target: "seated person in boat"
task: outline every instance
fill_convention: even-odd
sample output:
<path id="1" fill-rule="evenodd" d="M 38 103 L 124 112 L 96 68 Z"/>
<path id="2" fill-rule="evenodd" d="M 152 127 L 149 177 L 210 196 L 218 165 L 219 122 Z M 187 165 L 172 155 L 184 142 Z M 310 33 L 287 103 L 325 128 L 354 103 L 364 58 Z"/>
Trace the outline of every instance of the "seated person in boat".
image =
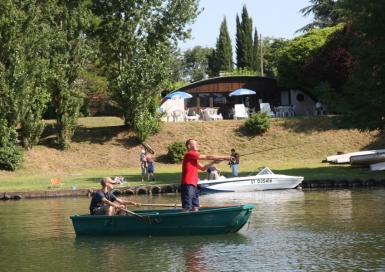
<path id="1" fill-rule="evenodd" d="M 138 206 L 139 204 L 121 199 L 112 194 L 111 191 L 113 187 L 117 182 L 108 177 L 101 179 L 102 189 L 97 190 L 94 194 L 91 201 L 90 206 L 90 215 L 113 215 L 120 214 L 125 207 L 125 205 L 129 204 Z"/>
<path id="2" fill-rule="evenodd" d="M 219 168 L 215 167 L 217 166 L 212 165 L 208 167 L 206 173 L 206 179 L 209 180 L 215 180 L 220 178 L 220 172 Z"/>
<path id="3" fill-rule="evenodd" d="M 199 199 L 197 186 L 199 177 L 198 176 L 198 170 L 205 171 L 209 167 L 218 162 L 225 160 L 230 160 L 230 156 L 223 156 L 203 155 L 199 153 L 198 143 L 195 139 L 190 139 L 186 141 L 187 153 L 185 153 L 182 165 L 181 197 L 182 207 L 184 211 L 199 211 Z M 198 160 L 212 160 L 212 162 L 206 165 L 201 164 Z"/>

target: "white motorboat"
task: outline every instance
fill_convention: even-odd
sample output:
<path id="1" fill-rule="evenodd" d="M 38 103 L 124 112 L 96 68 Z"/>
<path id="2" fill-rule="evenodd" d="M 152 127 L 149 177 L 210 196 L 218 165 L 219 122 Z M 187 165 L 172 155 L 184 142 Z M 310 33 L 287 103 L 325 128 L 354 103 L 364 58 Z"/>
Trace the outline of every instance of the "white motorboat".
<path id="1" fill-rule="evenodd" d="M 227 178 L 223 176 L 218 179 L 214 180 L 205 180 L 199 181 L 198 186 L 201 192 L 201 193 L 228 192 L 248 192 L 264 190 L 291 189 L 295 188 L 303 181 L 304 177 L 300 176 L 291 176 L 287 175 L 275 174 L 267 167 L 265 167 L 257 173 L 259 174 L 242 177 L 237 177 Z"/>

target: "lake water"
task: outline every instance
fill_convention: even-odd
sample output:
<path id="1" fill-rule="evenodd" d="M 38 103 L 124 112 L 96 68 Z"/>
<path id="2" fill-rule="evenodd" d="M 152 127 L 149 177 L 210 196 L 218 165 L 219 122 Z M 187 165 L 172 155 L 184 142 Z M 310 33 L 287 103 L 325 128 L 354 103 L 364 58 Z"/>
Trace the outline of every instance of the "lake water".
<path id="1" fill-rule="evenodd" d="M 0 271 L 190 271 L 385 271 L 385 189 L 374 189 L 372 190 L 323 190 L 309 191 L 291 190 L 233 194 L 231 193 L 200 196 L 202 204 L 256 203 L 256 205 L 249 223 L 237 234 L 215 236 L 167 237 L 76 237 L 69 216 L 88 212 L 89 198 L 61 198 L 0 202 Z M 149 197 L 145 196 L 133 197 L 134 201 L 145 203 L 179 203 L 179 195 Z"/>

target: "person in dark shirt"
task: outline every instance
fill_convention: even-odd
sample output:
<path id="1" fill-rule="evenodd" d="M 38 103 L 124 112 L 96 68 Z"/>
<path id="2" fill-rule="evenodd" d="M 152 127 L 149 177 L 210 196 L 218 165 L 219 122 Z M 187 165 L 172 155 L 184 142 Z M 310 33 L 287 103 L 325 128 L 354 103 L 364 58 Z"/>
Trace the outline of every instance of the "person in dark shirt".
<path id="1" fill-rule="evenodd" d="M 233 176 L 236 177 L 238 176 L 238 166 L 240 161 L 240 157 L 239 153 L 236 152 L 234 148 L 232 149 L 231 150 L 231 156 L 230 154 L 231 159 L 230 159 L 229 163 L 231 167 Z"/>
<path id="2" fill-rule="evenodd" d="M 140 206 L 140 204 L 133 202 L 124 200 L 117 197 L 111 193 L 111 191 L 116 183 L 115 181 L 108 177 L 101 179 L 102 189 L 96 191 L 92 198 L 89 209 L 91 215 L 114 215 L 118 214 L 121 210 L 125 208 L 125 205 L 132 204 L 130 205 Z"/>

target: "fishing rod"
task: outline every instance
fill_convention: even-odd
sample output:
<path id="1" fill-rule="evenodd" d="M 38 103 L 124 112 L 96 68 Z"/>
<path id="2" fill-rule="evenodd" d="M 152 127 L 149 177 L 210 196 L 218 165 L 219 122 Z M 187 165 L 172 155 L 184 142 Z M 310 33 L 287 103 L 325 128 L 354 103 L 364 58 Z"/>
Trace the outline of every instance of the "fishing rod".
<path id="1" fill-rule="evenodd" d="M 244 154 L 238 155 L 241 157 L 255 154 L 264 152 L 278 149 L 282 149 L 292 147 L 296 147 L 300 145 L 292 145 L 290 146 L 284 146 L 272 148 L 260 150 Z"/>

